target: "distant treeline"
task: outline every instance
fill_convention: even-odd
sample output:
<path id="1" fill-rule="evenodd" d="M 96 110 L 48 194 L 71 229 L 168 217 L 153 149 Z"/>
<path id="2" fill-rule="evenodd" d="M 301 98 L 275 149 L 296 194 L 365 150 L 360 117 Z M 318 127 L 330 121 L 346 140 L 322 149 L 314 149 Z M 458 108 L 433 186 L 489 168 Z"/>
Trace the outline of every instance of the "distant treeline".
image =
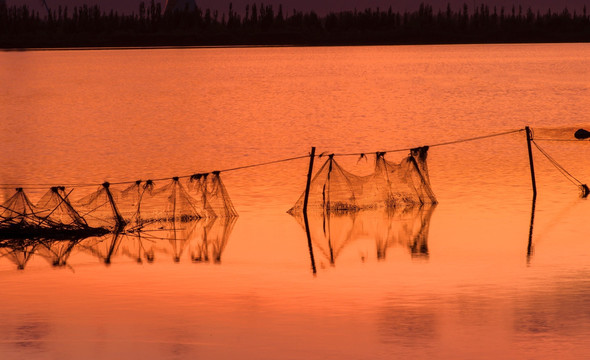
<path id="1" fill-rule="evenodd" d="M 387 9 L 333 12 L 321 17 L 314 12 L 291 11 L 285 13 L 282 8 L 255 2 L 238 12 L 230 4 L 227 13 L 198 8 L 192 10 L 164 12 L 161 3 L 141 2 L 137 13 L 128 15 L 102 11 L 99 6 L 60 7 L 41 14 L 25 6 L 0 7 L 0 48 L 135 46 L 264 45 L 332 45 L 476 43 L 549 42 L 590 42 L 590 21 L 585 5 L 581 14 L 567 10 L 541 12 L 518 6 L 509 8 L 481 5 L 471 10 L 467 4 L 455 10 L 449 5 L 444 9 L 435 12 L 429 4 L 421 4 L 417 11 L 400 13 Z"/>

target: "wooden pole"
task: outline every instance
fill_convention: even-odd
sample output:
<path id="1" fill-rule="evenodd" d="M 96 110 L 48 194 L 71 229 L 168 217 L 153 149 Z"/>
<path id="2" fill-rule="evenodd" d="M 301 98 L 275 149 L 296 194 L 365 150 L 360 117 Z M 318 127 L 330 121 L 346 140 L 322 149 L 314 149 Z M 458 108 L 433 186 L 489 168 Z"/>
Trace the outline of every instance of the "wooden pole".
<path id="1" fill-rule="evenodd" d="M 536 199 L 537 192 L 535 174 L 534 169 L 534 165 L 532 153 L 531 144 L 532 136 L 530 128 L 527 126 L 525 127 L 528 153 L 529 159 L 529 163 L 531 174 L 533 193 L 533 198 Z"/>
<path id="2" fill-rule="evenodd" d="M 533 241 L 532 243 L 533 236 L 534 218 L 535 214 L 536 198 L 534 195 L 532 202 L 531 217 L 530 222 L 529 233 L 527 249 L 527 264 L 530 263 L 531 258 L 533 253 Z"/>
<path id="3" fill-rule="evenodd" d="M 308 247 L 309 249 L 312 268 L 313 273 L 315 274 L 317 273 L 313 251 L 310 231 L 307 211 L 309 194 L 315 156 L 315 147 L 311 147 L 310 159 L 305 194 L 303 207 L 302 211 L 303 211 L 304 222 L 305 226 L 308 243 Z"/>
<path id="4" fill-rule="evenodd" d="M 110 186 L 109 182 L 104 182 L 102 185 L 106 193 L 107 197 L 112 209 L 114 217 L 117 223 L 116 224 L 116 231 L 121 231 L 126 224 L 125 220 L 123 218 L 120 214 L 118 210 L 112 195 L 109 188 Z"/>
<path id="5" fill-rule="evenodd" d="M 315 154 L 315 147 L 312 147 L 311 149 L 309 166 L 307 178 L 304 201 L 303 206 L 303 214 L 307 214 L 308 199 L 309 195 L 310 188 L 313 169 Z"/>

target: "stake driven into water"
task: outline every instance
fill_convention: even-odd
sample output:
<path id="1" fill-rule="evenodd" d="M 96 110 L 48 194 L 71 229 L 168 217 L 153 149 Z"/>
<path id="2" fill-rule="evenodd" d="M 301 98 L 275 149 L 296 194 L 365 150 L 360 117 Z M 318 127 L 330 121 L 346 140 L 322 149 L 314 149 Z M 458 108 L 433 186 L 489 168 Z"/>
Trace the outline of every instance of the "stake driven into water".
<path id="1" fill-rule="evenodd" d="M 531 174 L 533 193 L 533 198 L 536 199 L 537 191 L 536 186 L 536 182 L 534 169 L 534 165 L 531 146 L 532 135 L 529 126 L 526 126 L 525 128 L 527 144 L 529 160 L 529 162 Z"/>
<path id="2" fill-rule="evenodd" d="M 310 232 L 309 225 L 307 210 L 309 193 L 311 184 L 311 181 L 315 156 L 315 152 L 316 148 L 312 146 L 310 154 L 310 160 L 307 178 L 307 180 L 304 200 L 302 212 L 303 212 L 304 221 L 308 243 L 312 268 L 313 273 L 316 274 L 317 270 L 316 269 Z"/>

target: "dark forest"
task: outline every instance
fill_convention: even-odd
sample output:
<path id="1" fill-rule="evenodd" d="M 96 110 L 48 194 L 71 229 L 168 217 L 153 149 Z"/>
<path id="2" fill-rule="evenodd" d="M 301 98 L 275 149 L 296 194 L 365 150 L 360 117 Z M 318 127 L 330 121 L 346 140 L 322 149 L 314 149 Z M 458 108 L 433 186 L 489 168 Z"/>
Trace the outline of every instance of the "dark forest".
<path id="1" fill-rule="evenodd" d="M 322 17 L 313 12 L 283 12 L 282 5 L 277 8 L 261 3 L 253 3 L 238 11 L 230 4 L 227 11 L 222 13 L 200 8 L 165 12 L 160 4 L 153 1 L 140 3 L 137 13 L 127 14 L 101 10 L 99 6 L 60 7 L 41 14 L 24 6 L 0 6 L 0 48 L 108 47 L 147 46 L 300 45 L 349 45 L 416 44 L 492 43 L 557 42 L 590 42 L 590 19 L 584 6 L 582 13 L 570 12 L 567 8 L 557 11 L 540 12 L 533 9 L 514 6 L 510 8 L 482 6 L 471 8 L 466 4 L 454 10 L 449 4 L 446 9 L 435 11 L 429 4 L 421 4 L 416 11 L 401 13 L 379 8 L 356 11 L 331 12 Z"/>

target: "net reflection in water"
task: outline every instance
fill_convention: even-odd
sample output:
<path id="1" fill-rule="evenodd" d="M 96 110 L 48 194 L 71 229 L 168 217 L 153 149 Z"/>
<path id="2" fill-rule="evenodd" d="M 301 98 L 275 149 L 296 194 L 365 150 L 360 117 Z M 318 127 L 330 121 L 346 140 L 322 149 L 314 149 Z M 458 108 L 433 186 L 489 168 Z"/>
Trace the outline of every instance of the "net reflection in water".
<path id="1" fill-rule="evenodd" d="M 144 227 L 140 230 L 125 232 L 115 232 L 103 235 L 84 238 L 63 239 L 59 240 L 42 238 L 28 239 L 0 239 L 0 259 L 7 260 L 13 263 L 17 269 L 24 270 L 30 260 L 36 257 L 44 258 L 54 267 L 70 267 L 69 261 L 70 257 L 82 253 L 90 255 L 106 265 L 111 264 L 115 259 L 129 258 L 138 263 L 152 263 L 159 258 L 171 258 L 174 262 L 187 261 L 220 263 L 225 249 L 237 218 L 212 218 L 181 222 L 155 222 Z"/>
<path id="2" fill-rule="evenodd" d="M 428 236 L 431 217 L 437 205 L 425 205 L 423 206 L 407 207 L 395 209 L 384 209 L 349 212 L 327 212 L 310 214 L 308 218 L 310 235 L 312 244 L 312 254 L 316 254 L 333 266 L 339 257 L 346 253 L 353 256 L 359 255 L 363 262 L 374 256 L 366 253 L 370 248 L 377 260 L 386 260 L 388 249 L 395 247 L 406 247 L 413 258 L 429 259 Z M 305 224 L 303 216 L 294 216 L 300 224 L 305 229 Z"/>

